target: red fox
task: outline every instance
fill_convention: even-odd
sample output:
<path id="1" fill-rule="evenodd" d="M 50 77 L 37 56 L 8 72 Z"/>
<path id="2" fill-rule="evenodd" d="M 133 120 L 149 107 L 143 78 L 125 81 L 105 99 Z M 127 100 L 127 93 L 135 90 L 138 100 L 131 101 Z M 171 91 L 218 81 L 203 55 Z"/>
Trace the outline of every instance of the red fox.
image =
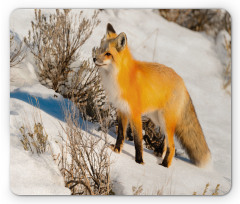
<path id="1" fill-rule="evenodd" d="M 144 164 L 143 160 L 142 125 L 141 116 L 146 115 L 157 125 L 159 125 L 164 132 L 166 140 L 167 146 L 164 150 L 164 157 L 162 165 L 166 167 L 170 166 L 175 153 L 174 134 L 183 146 L 192 162 L 196 165 L 201 167 L 207 164 L 211 157 L 210 151 L 204 137 L 202 129 L 200 125 L 191 99 L 183 80 L 173 69 L 161 64 L 138 61 L 133 58 L 127 44 L 127 36 L 123 32 L 117 35 L 111 24 L 107 25 L 106 39 L 101 42 L 100 51 L 93 60 L 96 66 L 99 67 L 101 79 L 105 90 L 111 103 L 117 108 L 119 121 L 118 132 L 116 143 L 113 148 L 114 151 L 120 153 L 122 149 L 126 133 L 126 129 L 129 121 L 134 134 L 135 154 L 135 160 L 137 163 Z"/>

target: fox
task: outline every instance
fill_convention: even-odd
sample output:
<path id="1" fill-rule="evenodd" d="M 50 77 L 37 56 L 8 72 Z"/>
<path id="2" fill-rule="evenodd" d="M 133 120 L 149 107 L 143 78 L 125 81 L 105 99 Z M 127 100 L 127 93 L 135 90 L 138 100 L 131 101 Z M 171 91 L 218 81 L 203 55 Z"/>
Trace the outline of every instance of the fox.
<path id="1" fill-rule="evenodd" d="M 100 51 L 93 57 L 93 61 L 98 68 L 103 87 L 105 89 L 109 102 L 117 109 L 118 129 L 116 143 L 112 146 L 113 152 L 120 153 L 123 147 L 128 124 L 129 122 L 134 136 L 135 154 L 135 161 L 140 164 L 144 164 L 143 157 L 143 146 L 142 123 L 141 116 L 148 116 L 156 125 L 160 127 L 164 134 L 166 146 L 163 150 L 162 157 L 162 166 L 166 167 L 170 167 L 175 153 L 174 134 L 188 155 L 191 162 L 197 166 L 202 167 L 206 166 L 211 159 L 211 154 L 206 141 L 191 98 L 183 80 L 173 69 L 162 64 L 151 62 L 147 62 L 135 60 L 129 49 L 126 34 L 123 32 L 117 34 L 112 25 L 108 22 L 105 37 L 101 42 Z"/>

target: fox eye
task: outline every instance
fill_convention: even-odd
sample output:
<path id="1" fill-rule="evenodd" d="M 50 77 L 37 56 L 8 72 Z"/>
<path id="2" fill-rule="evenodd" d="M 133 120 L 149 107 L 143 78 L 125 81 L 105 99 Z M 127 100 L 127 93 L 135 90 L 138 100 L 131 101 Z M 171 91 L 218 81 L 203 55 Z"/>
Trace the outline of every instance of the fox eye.
<path id="1" fill-rule="evenodd" d="M 108 51 L 105 55 L 106 56 L 110 56 L 111 55 Z"/>

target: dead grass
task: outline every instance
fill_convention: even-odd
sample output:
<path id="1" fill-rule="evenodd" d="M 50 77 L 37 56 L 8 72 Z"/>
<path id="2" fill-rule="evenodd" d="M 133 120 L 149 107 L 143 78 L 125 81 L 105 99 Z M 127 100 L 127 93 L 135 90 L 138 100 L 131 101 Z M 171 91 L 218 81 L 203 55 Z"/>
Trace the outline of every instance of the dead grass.
<path id="1" fill-rule="evenodd" d="M 70 189 L 73 195 L 106 195 L 113 194 L 110 179 L 110 157 L 108 153 L 108 145 L 107 141 L 106 134 L 104 134 L 100 137 L 94 136 L 82 130 L 83 126 L 85 130 L 87 127 L 87 123 L 81 124 L 79 117 L 78 110 L 74 108 L 65 112 L 66 118 L 66 126 L 60 124 L 64 133 L 67 136 L 65 140 L 62 134 L 63 142 L 61 147 L 62 151 L 61 156 L 59 159 L 59 166 L 65 181 L 65 185 Z"/>
<path id="2" fill-rule="evenodd" d="M 157 196 L 164 195 L 174 195 L 173 190 L 173 174 L 169 177 L 168 177 L 164 184 L 163 183 L 161 188 L 157 187 L 156 186 L 156 190 L 149 192 L 143 189 L 143 185 L 133 186 L 132 185 L 132 189 L 133 195 L 138 195 L 136 196 L 143 195 L 159 195 Z"/>
<path id="3" fill-rule="evenodd" d="M 159 195 L 157 196 L 163 195 L 164 187 L 164 185 L 161 189 L 157 189 L 156 192 L 151 192 L 150 194 L 145 192 L 143 189 L 143 186 L 141 185 L 139 186 L 132 186 L 132 191 L 134 196 L 145 195 Z M 171 195 L 170 193 L 169 195 Z"/>
<path id="4" fill-rule="evenodd" d="M 218 193 L 220 185 L 221 184 L 217 184 L 213 193 L 209 194 L 208 194 L 208 190 L 210 185 L 211 184 L 207 183 L 202 194 L 199 195 L 219 195 Z M 198 195 L 197 192 L 194 192 L 193 195 Z"/>
<path id="5" fill-rule="evenodd" d="M 35 123 L 33 129 L 33 131 L 25 128 L 25 126 L 21 126 L 21 128 L 19 129 L 21 133 L 22 139 L 20 139 L 21 142 L 25 151 L 31 151 L 34 155 L 35 151 L 37 154 L 41 154 L 45 152 L 46 150 L 48 136 L 46 132 L 45 132 L 42 124 L 40 123 Z"/>
<path id="6" fill-rule="evenodd" d="M 37 98 L 34 98 L 35 101 L 37 105 L 35 107 L 30 99 L 29 99 L 31 104 L 32 104 L 33 109 L 32 110 L 31 117 L 26 117 L 21 120 L 24 121 L 22 125 L 19 129 L 20 133 L 20 141 L 23 146 L 24 150 L 29 151 L 33 154 L 37 153 L 38 155 L 43 153 L 46 151 L 48 144 L 48 135 L 43 125 L 41 114 L 39 109 L 39 104 Z"/>

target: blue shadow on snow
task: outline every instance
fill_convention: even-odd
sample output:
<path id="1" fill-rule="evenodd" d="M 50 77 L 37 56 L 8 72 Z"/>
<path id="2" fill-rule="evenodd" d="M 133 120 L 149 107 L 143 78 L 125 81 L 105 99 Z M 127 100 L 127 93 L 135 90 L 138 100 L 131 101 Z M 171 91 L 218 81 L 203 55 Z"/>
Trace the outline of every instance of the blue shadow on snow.
<path id="1" fill-rule="evenodd" d="M 10 98 L 15 98 L 23 101 L 33 106 L 37 107 L 48 114 L 64 122 L 65 121 L 65 117 L 64 110 L 65 108 L 70 111 L 72 109 L 68 107 L 74 106 L 73 105 L 73 104 L 70 100 L 66 99 L 61 100 L 49 97 L 48 98 L 38 97 L 40 96 L 36 97 L 31 95 L 27 92 L 23 92 L 18 90 L 14 90 L 16 91 L 10 92 Z M 84 126 L 84 123 L 81 117 L 79 120 L 80 125 Z"/>

